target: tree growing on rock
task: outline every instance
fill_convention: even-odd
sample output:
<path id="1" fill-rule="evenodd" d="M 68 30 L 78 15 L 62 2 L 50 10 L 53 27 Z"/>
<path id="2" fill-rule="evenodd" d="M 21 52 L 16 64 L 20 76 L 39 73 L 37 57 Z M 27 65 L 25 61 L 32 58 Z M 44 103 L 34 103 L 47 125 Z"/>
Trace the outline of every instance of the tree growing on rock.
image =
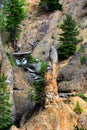
<path id="1" fill-rule="evenodd" d="M 10 95 L 9 97 L 10 93 L 7 86 L 9 84 L 5 81 L 7 80 L 7 75 L 6 77 L 3 73 L 0 77 L 0 130 L 3 130 L 7 128 L 11 125 L 12 121 L 11 123 L 11 108 L 12 106 L 10 102 Z"/>
<path id="2" fill-rule="evenodd" d="M 60 28 L 62 31 L 62 33 L 58 35 L 60 35 L 59 40 L 61 44 L 59 48 L 58 47 L 58 51 L 59 59 L 63 60 L 68 58 L 70 56 L 74 54 L 76 50 L 76 46 L 79 41 L 81 41 L 76 37 L 79 35 L 79 31 L 77 27 L 76 21 L 74 20 L 70 14 L 66 14 L 66 18 L 64 19 L 62 25 L 61 23 Z"/>
<path id="3" fill-rule="evenodd" d="M 9 33 L 9 39 L 13 46 L 13 48 L 19 35 L 20 29 L 20 25 L 22 21 L 25 17 L 25 0 L 8 0 L 10 1 L 4 0 L 3 4 L 3 6 L 4 4 L 3 9 L 6 19 L 6 28 Z"/>
<path id="4" fill-rule="evenodd" d="M 40 1 L 39 5 L 44 8 L 45 8 L 46 11 L 51 11 L 58 10 L 62 10 L 62 6 L 59 2 L 59 0 L 40 0 Z"/>
<path id="5" fill-rule="evenodd" d="M 40 75 L 39 80 L 34 81 L 34 84 L 33 85 L 29 90 L 28 98 L 31 100 L 33 101 L 31 102 L 33 102 L 40 105 L 43 104 L 42 101 L 42 96 L 45 84 L 44 78 L 46 70 L 46 64 L 43 60 L 41 66 L 39 73 L 39 77 Z"/>

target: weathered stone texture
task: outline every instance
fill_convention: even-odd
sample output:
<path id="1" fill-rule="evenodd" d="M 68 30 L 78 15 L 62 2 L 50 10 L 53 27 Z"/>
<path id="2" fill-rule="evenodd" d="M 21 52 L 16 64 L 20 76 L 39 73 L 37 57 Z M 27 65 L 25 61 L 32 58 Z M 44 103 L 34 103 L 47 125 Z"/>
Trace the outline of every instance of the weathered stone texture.
<path id="1" fill-rule="evenodd" d="M 47 107 L 47 106 L 52 104 L 57 105 L 58 95 L 58 88 L 57 84 L 58 70 L 58 59 L 57 52 L 54 46 L 53 45 L 50 49 L 49 56 L 50 56 L 51 64 L 51 69 L 47 71 L 45 75 L 45 79 L 46 85 L 44 90 L 45 96 L 45 107 Z"/>

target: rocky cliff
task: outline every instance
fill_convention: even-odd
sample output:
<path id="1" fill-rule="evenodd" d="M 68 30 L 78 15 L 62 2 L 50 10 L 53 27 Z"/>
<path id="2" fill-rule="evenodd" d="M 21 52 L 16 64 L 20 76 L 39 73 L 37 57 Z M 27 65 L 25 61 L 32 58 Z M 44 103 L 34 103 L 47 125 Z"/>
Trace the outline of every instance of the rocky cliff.
<path id="1" fill-rule="evenodd" d="M 77 126 L 81 128 L 87 129 L 87 104 L 84 100 L 79 97 L 76 97 L 77 93 L 81 93 L 83 92 L 87 97 L 87 67 L 85 64 L 81 66 L 80 57 L 84 54 L 78 53 L 78 51 L 81 45 L 84 45 L 85 51 L 85 56 L 87 53 L 87 44 L 86 46 L 87 38 L 87 10 L 85 6 L 86 2 L 86 0 L 60 0 L 60 4 L 61 2 L 63 6 L 63 10 L 62 12 L 58 11 L 55 11 L 51 13 L 40 13 L 42 12 L 37 13 L 37 8 L 39 0 L 26 0 L 31 3 L 29 7 L 28 8 L 27 17 L 22 23 L 21 27 L 22 31 L 20 35 L 20 37 L 17 43 L 18 49 L 18 53 L 30 51 L 32 56 L 36 58 L 37 58 L 37 63 L 27 65 L 29 67 L 26 72 L 23 67 L 17 67 L 19 66 L 14 67 L 13 70 L 5 54 L 4 50 L 0 44 L 0 73 L 5 72 L 8 77 L 9 87 L 11 90 L 11 98 L 13 95 L 13 91 L 14 93 L 14 98 L 16 110 L 16 115 L 18 120 L 22 117 L 21 123 L 22 127 L 18 129 L 17 127 L 13 126 L 12 125 L 11 130 L 31 130 L 29 129 L 36 130 L 74 130 L 74 126 Z M 58 63 L 58 59 L 56 49 L 54 49 L 59 47 L 58 35 L 60 32 L 59 25 L 61 24 L 66 13 L 70 13 L 77 21 L 78 25 L 80 29 L 80 33 L 79 37 L 83 39 L 83 41 L 77 45 L 77 51 L 75 55 L 64 61 L 60 63 Z M 35 71 L 35 66 L 38 66 L 40 60 L 45 60 L 47 64 L 49 61 L 50 63 L 50 68 L 45 74 L 45 86 L 43 94 L 44 100 L 42 99 L 45 104 L 44 103 L 44 108 L 42 108 L 37 112 L 34 113 L 33 105 L 27 97 L 28 95 L 28 90 L 33 84 L 34 78 L 38 78 L 37 75 L 38 75 L 37 68 Z M 80 115 L 76 114 L 73 110 L 78 100 L 83 109 L 83 113 Z M 9 48 L 8 49 L 12 52 L 14 51 Z M 27 114 L 29 118 L 25 119 Z M 30 110 L 33 110 L 32 115 Z M 30 74 L 33 73 L 33 76 Z"/>
<path id="2" fill-rule="evenodd" d="M 76 97 L 68 99 L 69 98 L 64 99 L 64 100 L 59 97 L 58 92 L 57 80 L 58 76 L 58 60 L 57 53 L 56 49 L 52 46 L 50 49 L 50 51 L 49 55 L 51 64 L 50 65 L 50 69 L 46 72 L 45 77 L 45 82 L 46 84 L 44 90 L 44 109 L 42 108 L 29 119 L 30 120 L 26 123 L 19 129 L 14 126 L 11 127 L 11 130 L 30 130 L 28 129 L 37 130 L 70 130 L 74 130 L 74 126 L 78 126 L 82 128 L 86 128 L 85 124 L 86 120 L 85 116 L 87 112 L 87 103 L 78 97 Z M 77 101 L 81 102 L 80 103 L 83 107 L 83 112 L 81 116 L 77 114 L 73 111 Z M 81 123 L 81 120 L 85 120 L 83 121 Z"/>
<path id="3" fill-rule="evenodd" d="M 37 114 L 30 119 L 30 121 L 29 121 L 21 128 L 19 129 L 22 130 L 27 130 L 25 129 L 30 130 L 28 129 L 37 130 L 62 130 L 60 129 L 64 130 L 67 129 L 67 130 L 71 129 L 72 130 L 74 129 L 74 125 L 78 124 L 77 123 L 77 117 L 73 111 L 63 103 L 63 101 L 59 98 L 58 93 L 57 79 L 58 75 L 58 59 L 56 49 L 52 46 L 50 49 L 50 53 L 49 53 L 51 64 L 50 70 L 47 71 L 45 75 L 45 79 L 46 85 L 44 89 L 44 100 L 45 104 L 44 105 L 45 109 L 40 110 Z M 17 128 L 13 126 L 11 129 L 12 130 L 16 130 Z"/>

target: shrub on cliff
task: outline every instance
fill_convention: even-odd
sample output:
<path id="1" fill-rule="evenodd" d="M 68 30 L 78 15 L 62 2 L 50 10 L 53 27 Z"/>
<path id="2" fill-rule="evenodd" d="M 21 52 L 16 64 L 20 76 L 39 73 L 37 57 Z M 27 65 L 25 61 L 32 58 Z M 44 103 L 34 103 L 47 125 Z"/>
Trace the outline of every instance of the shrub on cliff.
<path id="1" fill-rule="evenodd" d="M 87 56 L 84 55 L 80 57 L 80 61 L 81 65 L 86 64 L 87 58 Z"/>
<path id="2" fill-rule="evenodd" d="M 6 82 L 7 78 L 3 73 L 0 77 L 0 130 L 3 130 L 9 127 L 10 126 L 12 122 L 11 121 L 11 108 L 12 106 L 10 102 L 10 93 L 8 87 L 7 88 L 8 83 Z"/>
<path id="3" fill-rule="evenodd" d="M 81 128 L 77 127 L 79 126 L 74 126 L 74 130 L 87 130 L 83 128 Z"/>
<path id="4" fill-rule="evenodd" d="M 58 10 L 62 10 L 62 6 L 59 2 L 59 0 L 40 0 L 39 6 L 43 8 L 45 8 L 46 11 L 51 11 Z"/>
<path id="5" fill-rule="evenodd" d="M 83 93 L 80 93 L 76 95 L 78 96 L 83 99 L 83 100 L 87 102 L 87 98 Z"/>
<path id="6" fill-rule="evenodd" d="M 41 68 L 39 74 L 40 78 L 38 80 L 34 81 L 34 82 L 33 86 L 29 89 L 29 93 L 28 98 L 32 100 L 34 102 L 38 104 L 41 104 L 43 91 L 44 89 L 45 84 L 44 77 L 46 70 L 46 64 L 43 60 L 42 63 Z"/>
<path id="7" fill-rule="evenodd" d="M 77 114 L 81 114 L 83 111 L 83 110 L 79 102 L 77 101 L 76 105 L 74 109 L 74 110 Z"/>

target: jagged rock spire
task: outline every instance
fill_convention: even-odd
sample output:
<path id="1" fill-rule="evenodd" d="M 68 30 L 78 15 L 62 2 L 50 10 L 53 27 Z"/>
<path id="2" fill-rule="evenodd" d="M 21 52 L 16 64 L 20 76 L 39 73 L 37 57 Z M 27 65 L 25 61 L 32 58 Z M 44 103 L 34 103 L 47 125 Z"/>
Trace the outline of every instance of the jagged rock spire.
<path id="1" fill-rule="evenodd" d="M 51 46 L 49 53 L 49 55 L 51 63 L 51 69 L 47 71 L 49 72 L 46 72 L 45 76 L 45 80 L 46 84 L 44 91 L 45 95 L 45 107 L 47 107 L 49 105 L 57 105 L 58 97 L 58 88 L 57 84 L 58 72 L 58 57 L 57 52 L 54 46 Z"/>

